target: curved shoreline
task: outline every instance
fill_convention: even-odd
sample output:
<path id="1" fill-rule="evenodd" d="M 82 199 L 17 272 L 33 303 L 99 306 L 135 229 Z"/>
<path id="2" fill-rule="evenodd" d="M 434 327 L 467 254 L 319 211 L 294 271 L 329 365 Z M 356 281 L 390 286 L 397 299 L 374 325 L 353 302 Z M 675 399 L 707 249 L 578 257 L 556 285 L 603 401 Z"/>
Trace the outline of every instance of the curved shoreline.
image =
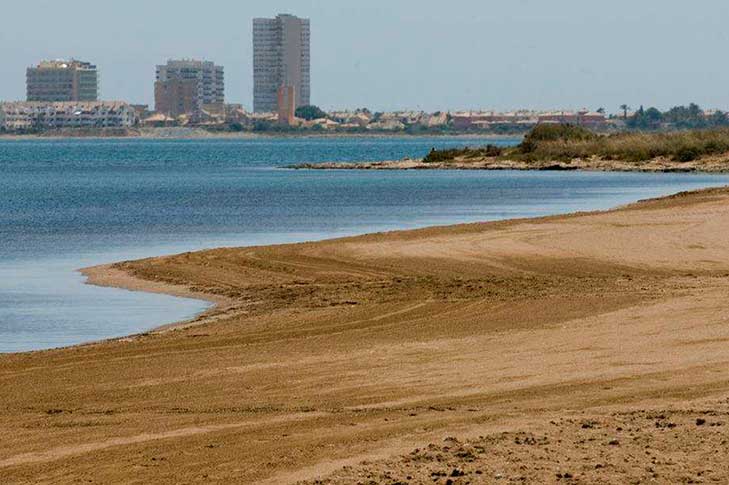
<path id="1" fill-rule="evenodd" d="M 202 325 L 214 319 L 216 314 L 230 305 L 232 299 L 205 293 L 195 292 L 181 285 L 175 285 L 163 282 L 156 282 L 136 277 L 127 272 L 115 267 L 119 263 L 110 263 L 80 269 L 78 270 L 86 279 L 85 284 L 102 287 L 119 289 L 128 291 L 149 293 L 196 300 L 211 303 L 209 308 L 187 319 L 154 327 L 145 332 L 105 340 L 101 342 L 132 338 L 136 335 L 152 333 L 161 333 L 172 330 L 181 329 Z"/>
<path id="2" fill-rule="evenodd" d="M 84 268 L 77 270 L 86 277 L 85 284 L 136 292 L 158 294 L 207 302 L 211 304 L 210 308 L 187 319 L 153 327 L 146 331 L 134 334 L 92 342 L 80 343 L 69 347 L 84 346 L 111 341 L 126 340 L 145 334 L 182 330 L 215 322 L 221 314 L 232 307 L 236 299 L 201 291 L 193 291 L 188 287 L 163 281 L 155 281 L 139 277 L 116 267 L 122 262 L 115 262 Z M 674 199 L 727 190 L 729 186 L 720 186 L 711 188 L 679 192 L 656 198 L 640 199 L 633 202 L 602 210 L 590 211 L 581 211 L 530 218 L 514 218 L 484 222 L 461 223 L 442 226 L 428 226 L 423 228 L 394 230 L 382 233 L 368 233 L 313 242 L 306 241 L 284 244 L 284 246 L 336 242 L 382 236 L 413 235 L 424 232 L 456 230 L 472 226 L 483 227 L 490 226 L 502 228 L 507 226 L 529 222 L 533 223 L 558 221 L 572 218 L 610 213 L 620 211 L 645 208 Z M 237 247 L 224 249 L 244 250 L 248 247 Z M 280 244 L 259 246 L 265 248 L 280 246 Z M 216 251 L 207 249 L 198 252 Z"/>

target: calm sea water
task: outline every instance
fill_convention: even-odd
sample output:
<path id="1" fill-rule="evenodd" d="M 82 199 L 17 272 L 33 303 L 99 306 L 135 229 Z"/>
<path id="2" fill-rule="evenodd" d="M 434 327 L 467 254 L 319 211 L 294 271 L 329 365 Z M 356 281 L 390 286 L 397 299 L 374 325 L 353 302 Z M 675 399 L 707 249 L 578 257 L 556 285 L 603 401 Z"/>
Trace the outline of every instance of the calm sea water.
<path id="1" fill-rule="evenodd" d="M 633 201 L 696 188 L 729 184 L 729 177 L 670 174 L 615 174 L 603 173 L 292 171 L 280 167 L 297 162 L 379 160 L 422 156 L 431 148 L 485 144 L 487 140 L 408 138 L 373 139 L 292 139 L 175 141 L 109 140 L 0 141 L 0 353 L 51 348 L 135 333 L 193 316 L 207 307 L 199 301 L 87 286 L 76 270 L 90 265 L 205 248 L 288 242 L 432 225 L 546 215 L 581 210 L 605 209 Z M 505 138 L 499 144 L 515 143 Z"/>

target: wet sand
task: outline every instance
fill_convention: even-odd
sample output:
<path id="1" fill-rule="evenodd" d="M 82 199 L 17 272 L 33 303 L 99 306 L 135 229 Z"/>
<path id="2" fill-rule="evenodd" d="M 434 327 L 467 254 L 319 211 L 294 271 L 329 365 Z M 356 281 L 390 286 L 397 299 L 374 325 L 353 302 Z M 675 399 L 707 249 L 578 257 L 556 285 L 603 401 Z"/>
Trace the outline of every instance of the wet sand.
<path id="1" fill-rule="evenodd" d="M 716 189 L 645 202 L 608 212 L 425 229 L 293 245 L 215 250 L 118 264 L 88 272 L 94 282 L 201 298 L 217 304 L 195 322 L 125 339 L 51 351 L 0 356 L 0 483 L 434 483 L 534 483 L 727 482 L 729 471 L 729 189 Z"/>

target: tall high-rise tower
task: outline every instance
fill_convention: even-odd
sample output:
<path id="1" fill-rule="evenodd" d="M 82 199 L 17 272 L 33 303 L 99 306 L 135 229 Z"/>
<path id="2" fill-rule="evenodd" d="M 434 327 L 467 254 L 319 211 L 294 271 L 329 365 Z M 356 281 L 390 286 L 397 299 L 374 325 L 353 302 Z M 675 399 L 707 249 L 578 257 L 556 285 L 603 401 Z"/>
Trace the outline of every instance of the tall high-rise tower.
<path id="1" fill-rule="evenodd" d="M 253 19 L 254 112 L 274 112 L 278 110 L 278 96 L 280 87 L 293 88 L 296 107 L 310 105 L 310 20 L 282 14 L 273 19 Z"/>

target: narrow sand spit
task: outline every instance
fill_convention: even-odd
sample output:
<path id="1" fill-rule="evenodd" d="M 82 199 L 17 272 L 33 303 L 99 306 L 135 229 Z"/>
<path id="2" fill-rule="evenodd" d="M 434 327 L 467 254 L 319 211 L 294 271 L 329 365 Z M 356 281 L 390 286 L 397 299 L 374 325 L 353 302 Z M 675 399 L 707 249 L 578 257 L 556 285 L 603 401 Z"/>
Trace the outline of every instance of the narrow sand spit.
<path id="1" fill-rule="evenodd" d="M 531 161 L 507 160 L 496 157 L 458 157 L 452 160 L 440 162 L 425 162 L 419 159 L 408 159 L 386 161 L 305 163 L 291 166 L 296 169 L 333 170 L 523 170 L 531 171 L 535 170 L 566 171 L 572 170 L 585 171 L 634 172 L 676 172 L 725 173 L 729 172 L 729 153 L 704 157 L 690 162 L 677 161 L 666 156 L 638 162 L 604 159 L 597 157 L 566 160 L 543 160 Z"/>
<path id="2" fill-rule="evenodd" d="M 216 250 L 116 264 L 87 271 L 92 282 L 207 299 L 217 306 L 193 324 L 125 339 L 53 351 L 0 356 L 0 483 L 318 483 L 625 483 L 654 480 L 660 483 L 729 482 L 729 189 L 714 189 L 636 204 L 610 212 L 426 229 L 293 245 Z"/>

